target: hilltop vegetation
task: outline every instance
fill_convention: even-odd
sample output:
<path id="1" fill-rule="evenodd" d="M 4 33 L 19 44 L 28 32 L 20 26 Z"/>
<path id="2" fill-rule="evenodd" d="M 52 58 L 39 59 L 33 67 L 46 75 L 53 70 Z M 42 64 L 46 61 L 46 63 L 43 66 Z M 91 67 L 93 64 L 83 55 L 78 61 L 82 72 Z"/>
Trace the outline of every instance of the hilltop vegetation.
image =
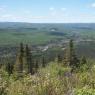
<path id="1" fill-rule="evenodd" d="M 95 93 L 95 53 L 94 55 L 95 50 L 94 45 L 95 47 L 95 41 L 94 43 L 95 35 L 94 31 L 95 29 L 95 24 L 40 24 L 18 23 L 0 23 L 0 76 L 0 95 L 94 95 Z"/>
<path id="2" fill-rule="evenodd" d="M 70 41 L 66 48 L 64 52 L 64 57 L 63 57 L 59 54 L 53 62 L 46 63 L 44 56 L 43 56 L 41 65 L 37 63 L 39 63 L 37 59 L 34 61 L 29 48 L 28 45 L 24 46 L 21 42 L 20 47 L 17 56 L 16 62 L 12 63 L 13 64 L 6 62 L 6 64 L 1 64 L 0 75 L 0 95 L 94 95 L 95 93 L 95 71 L 95 66 L 94 61 L 89 60 L 84 57 L 78 58 L 76 54 L 75 55 L 75 50 L 74 45 L 72 40 L 70 40 Z"/>
<path id="3" fill-rule="evenodd" d="M 45 68 L 39 68 L 38 72 L 31 76 L 29 73 L 29 75 L 25 75 L 22 77 L 18 79 L 17 76 L 13 75 L 9 76 L 8 73 L 2 70 L 0 72 L 1 79 L 0 80 L 0 95 L 72 95 L 70 94 L 77 95 L 94 95 L 95 93 L 95 68 L 85 69 L 85 67 L 86 66 L 82 67 L 84 69 L 83 71 L 79 70 L 78 72 L 72 73 L 70 72 L 71 68 L 69 67 L 65 67 L 60 64 L 62 63 L 58 64 L 57 62 L 51 62 L 53 63 L 49 63 L 49 65 Z"/>

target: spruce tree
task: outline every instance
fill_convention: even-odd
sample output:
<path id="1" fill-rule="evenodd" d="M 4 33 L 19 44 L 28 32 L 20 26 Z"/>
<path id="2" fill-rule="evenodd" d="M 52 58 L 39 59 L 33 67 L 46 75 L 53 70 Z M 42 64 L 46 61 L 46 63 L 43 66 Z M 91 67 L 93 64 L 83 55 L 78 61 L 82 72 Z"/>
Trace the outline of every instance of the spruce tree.
<path id="1" fill-rule="evenodd" d="M 68 65 L 72 66 L 73 64 L 74 51 L 74 49 L 73 40 L 70 40 L 69 45 L 70 53 L 70 57 L 69 55 L 70 59 L 70 64 Z"/>
<path id="2" fill-rule="evenodd" d="M 80 71 L 85 71 L 91 68 L 91 64 L 88 64 L 87 60 L 85 56 L 83 56 L 80 61 L 80 69 L 79 67 Z"/>
<path id="3" fill-rule="evenodd" d="M 42 59 L 42 67 L 45 67 L 46 65 L 46 61 L 44 57 Z"/>
<path id="4" fill-rule="evenodd" d="M 81 65 L 83 65 L 87 63 L 86 57 L 84 55 L 81 60 Z"/>
<path id="5" fill-rule="evenodd" d="M 15 65 L 14 64 L 14 69 L 15 73 L 19 73 L 18 74 L 23 72 L 23 61 L 24 51 L 24 47 L 22 42 L 20 45 L 20 47 L 19 52 L 18 52 Z"/>
<path id="6" fill-rule="evenodd" d="M 64 52 L 64 62 L 63 60 L 64 65 L 69 66 L 71 66 L 72 62 L 73 49 L 73 43 L 71 39 L 68 44 L 66 46 Z"/>
<path id="7" fill-rule="evenodd" d="M 29 48 L 27 44 L 24 50 L 23 63 L 23 73 L 27 74 L 29 71 L 29 69 L 28 59 L 29 55 Z"/>
<path id="8" fill-rule="evenodd" d="M 24 47 L 23 43 L 20 43 L 20 49 L 19 53 L 20 51 L 20 56 L 22 56 L 23 58 L 24 52 Z"/>
<path id="9" fill-rule="evenodd" d="M 62 56 L 59 54 L 57 59 L 58 63 L 61 63 L 62 61 Z"/>
<path id="10" fill-rule="evenodd" d="M 69 66 L 70 62 L 69 59 L 70 61 L 69 57 L 69 53 L 68 48 L 65 48 L 64 52 L 63 61 L 63 65 L 65 66 Z"/>
<path id="11" fill-rule="evenodd" d="M 65 50 L 64 59 L 64 64 L 66 64 L 72 68 L 72 71 L 79 66 L 79 61 L 75 53 L 74 44 L 73 45 L 73 40 L 70 40 L 69 44 Z"/>
<path id="12" fill-rule="evenodd" d="M 73 70 L 79 67 L 79 60 L 76 55 L 75 52 L 73 41 L 74 40 L 70 40 L 69 45 L 70 53 L 70 57 L 69 55 L 70 59 L 70 64 L 68 64 L 72 67 L 72 71 Z"/>
<path id="13" fill-rule="evenodd" d="M 34 63 L 32 54 L 30 50 L 28 49 L 26 49 L 28 57 L 27 56 L 28 64 L 29 73 L 34 74 Z M 27 50 L 28 50 L 28 51 L 27 52 Z"/>
<path id="14" fill-rule="evenodd" d="M 13 73 L 13 64 L 12 64 L 8 62 L 5 64 L 5 71 L 8 72 L 9 75 Z"/>
<path id="15" fill-rule="evenodd" d="M 39 69 L 38 59 L 36 59 L 35 68 L 37 73 L 38 67 Z"/>

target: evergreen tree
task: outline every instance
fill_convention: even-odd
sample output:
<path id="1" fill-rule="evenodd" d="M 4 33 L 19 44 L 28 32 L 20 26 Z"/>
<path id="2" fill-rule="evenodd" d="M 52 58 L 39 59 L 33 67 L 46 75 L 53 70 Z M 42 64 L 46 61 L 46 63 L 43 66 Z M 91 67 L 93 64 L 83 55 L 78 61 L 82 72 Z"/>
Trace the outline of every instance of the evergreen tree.
<path id="1" fill-rule="evenodd" d="M 26 45 L 25 50 L 24 56 L 23 59 L 23 72 L 27 74 L 29 73 L 34 74 L 34 70 L 33 67 L 34 69 L 34 64 L 32 58 L 32 54 L 28 46 L 29 45 Z"/>
<path id="2" fill-rule="evenodd" d="M 42 67 L 45 67 L 46 65 L 46 61 L 44 57 L 42 59 Z"/>
<path id="3" fill-rule="evenodd" d="M 70 53 L 70 57 L 69 55 L 70 59 L 70 64 L 69 64 L 71 67 L 74 63 L 73 62 L 74 53 L 74 49 L 73 40 L 70 40 L 69 45 Z"/>
<path id="4" fill-rule="evenodd" d="M 79 66 L 79 61 L 76 55 L 75 56 L 75 51 L 73 41 L 74 40 L 70 40 L 68 47 L 65 49 L 64 60 L 64 64 L 66 64 L 70 66 L 71 68 L 72 66 L 72 71 Z"/>
<path id="5" fill-rule="evenodd" d="M 39 67 L 38 60 L 37 58 L 35 65 L 36 73 Z"/>
<path id="6" fill-rule="evenodd" d="M 26 52 L 24 52 L 23 61 L 23 71 L 25 74 L 29 73 L 29 62 L 28 64 L 29 60 L 28 61 L 29 57 L 29 48 L 27 44 L 24 51 Z"/>
<path id="7" fill-rule="evenodd" d="M 83 56 L 81 60 L 81 65 L 83 65 L 87 63 L 86 57 Z"/>
<path id="8" fill-rule="evenodd" d="M 61 63 L 62 61 L 62 56 L 60 55 L 59 54 L 57 59 L 58 63 Z"/>
<path id="9" fill-rule="evenodd" d="M 88 65 L 87 60 L 85 56 L 83 56 L 80 61 L 80 68 L 79 68 L 81 72 L 82 70 L 82 72 L 87 70 L 91 68 L 91 64 L 89 64 Z"/>
<path id="10" fill-rule="evenodd" d="M 9 75 L 13 73 L 13 64 L 12 64 L 8 62 L 5 64 L 5 69 L 8 73 Z"/>
<path id="11" fill-rule="evenodd" d="M 31 51 L 28 49 L 26 49 L 27 55 L 29 57 L 27 57 L 29 69 L 29 73 L 34 74 L 34 63 Z"/>
<path id="12" fill-rule="evenodd" d="M 74 43 L 73 45 L 73 40 L 70 40 L 69 46 L 70 52 L 70 64 L 68 64 L 72 67 L 72 71 L 79 67 L 79 60 L 75 54 Z"/>
<path id="13" fill-rule="evenodd" d="M 18 52 L 15 65 L 14 64 L 14 69 L 15 73 L 22 73 L 23 71 L 23 61 L 24 51 L 24 47 L 22 42 L 20 45 L 20 47 L 19 52 Z"/>
<path id="14" fill-rule="evenodd" d="M 78 58 L 77 59 L 76 55 L 74 55 L 72 61 L 72 65 L 71 66 L 73 70 L 75 70 L 79 68 L 80 66 L 80 62 Z"/>
<path id="15" fill-rule="evenodd" d="M 24 54 L 24 47 L 23 43 L 20 43 L 20 48 L 19 53 L 22 58 Z"/>
<path id="16" fill-rule="evenodd" d="M 69 57 L 69 53 L 68 48 L 65 48 L 64 52 L 63 63 L 64 66 L 69 66 L 70 62 L 69 59 L 70 61 Z"/>
<path id="17" fill-rule="evenodd" d="M 0 70 L 2 68 L 2 64 L 0 62 Z"/>

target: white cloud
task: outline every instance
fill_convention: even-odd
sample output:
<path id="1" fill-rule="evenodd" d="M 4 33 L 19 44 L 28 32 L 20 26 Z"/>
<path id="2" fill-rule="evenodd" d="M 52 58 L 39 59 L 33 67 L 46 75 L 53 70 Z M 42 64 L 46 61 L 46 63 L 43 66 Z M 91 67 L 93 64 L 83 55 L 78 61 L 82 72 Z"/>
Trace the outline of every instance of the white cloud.
<path id="1" fill-rule="evenodd" d="M 4 8 L 0 7 L 0 11 L 4 10 L 2 9 Z"/>
<path id="2" fill-rule="evenodd" d="M 13 15 L 7 14 L 0 16 L 3 18 L 8 18 L 13 17 Z"/>
<path id="3" fill-rule="evenodd" d="M 6 10 L 2 7 L 0 7 L 0 12 L 5 12 Z"/>
<path id="4" fill-rule="evenodd" d="M 89 14 L 83 14 L 79 16 L 81 17 L 73 16 L 63 16 L 59 14 L 58 14 L 54 16 L 46 15 L 48 16 L 34 16 L 28 15 L 30 16 L 26 15 L 28 16 L 25 15 L 25 16 L 16 15 L 7 14 L 0 16 L 0 21 L 6 21 L 21 22 L 91 22 L 89 21 L 94 22 L 95 20 L 95 16 L 87 15 Z"/>
<path id="5" fill-rule="evenodd" d="M 50 7 L 49 10 L 52 11 L 56 9 L 54 7 Z"/>
<path id="6" fill-rule="evenodd" d="M 80 14 L 79 16 L 75 15 L 72 14 L 71 16 L 69 15 L 65 12 L 63 12 L 67 9 L 65 8 L 59 8 L 59 10 L 54 9 L 56 8 L 51 8 L 52 11 L 51 12 L 50 10 L 48 15 L 38 15 L 40 16 L 37 15 L 33 16 L 32 14 L 28 15 L 18 14 L 8 13 L 10 14 L 6 13 L 0 14 L 0 21 L 5 21 L 20 22 L 94 22 L 95 20 L 95 16 L 90 14 Z M 27 10 L 26 14 L 28 12 Z"/>
<path id="7" fill-rule="evenodd" d="M 61 8 L 62 11 L 66 11 L 66 8 Z"/>
<path id="8" fill-rule="evenodd" d="M 53 11 L 49 14 L 52 16 L 56 16 L 57 15 L 57 11 L 55 11 L 57 10 Z"/>
<path id="9" fill-rule="evenodd" d="M 25 14 L 30 14 L 32 12 L 29 10 L 24 11 Z"/>
<path id="10" fill-rule="evenodd" d="M 95 8 L 95 3 L 93 3 L 92 2 L 91 7 Z"/>
<path id="11" fill-rule="evenodd" d="M 49 8 L 50 12 L 50 15 L 53 16 L 58 16 L 61 17 L 59 16 L 64 14 L 62 13 L 66 11 L 66 8 L 64 7 L 57 9 L 53 7 L 51 7 Z"/>
<path id="12" fill-rule="evenodd" d="M 4 14 L 0 15 L 0 21 L 19 21 L 22 17 L 10 14 Z"/>
<path id="13" fill-rule="evenodd" d="M 50 16 L 55 16 L 57 14 L 57 10 L 53 7 L 51 7 L 49 8 L 50 12 Z"/>

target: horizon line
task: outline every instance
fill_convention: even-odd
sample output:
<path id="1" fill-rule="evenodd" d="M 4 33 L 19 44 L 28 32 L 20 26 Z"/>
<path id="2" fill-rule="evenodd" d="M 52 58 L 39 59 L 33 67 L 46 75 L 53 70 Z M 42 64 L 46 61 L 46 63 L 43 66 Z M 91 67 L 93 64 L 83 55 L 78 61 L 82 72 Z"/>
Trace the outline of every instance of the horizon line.
<path id="1" fill-rule="evenodd" d="M 24 23 L 37 24 L 95 24 L 95 22 L 24 22 L 16 21 L 18 22 L 14 21 L 0 21 L 0 23 Z"/>

